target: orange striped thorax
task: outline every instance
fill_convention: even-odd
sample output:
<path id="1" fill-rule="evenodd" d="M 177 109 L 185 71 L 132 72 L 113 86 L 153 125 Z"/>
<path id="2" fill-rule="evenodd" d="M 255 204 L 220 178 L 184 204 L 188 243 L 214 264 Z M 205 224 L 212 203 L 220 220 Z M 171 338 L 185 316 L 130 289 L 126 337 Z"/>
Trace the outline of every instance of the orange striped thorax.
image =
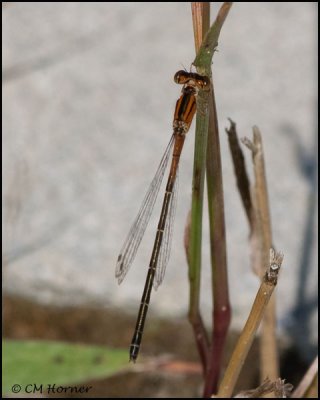
<path id="1" fill-rule="evenodd" d="M 174 115 L 173 128 L 175 133 L 179 135 L 185 135 L 188 131 L 192 122 L 194 115 L 196 111 L 196 95 L 199 89 L 206 90 L 210 90 L 210 80 L 208 77 L 202 76 L 196 73 L 189 73 L 183 70 L 179 70 L 175 75 L 174 80 L 176 83 L 184 85 L 182 89 L 181 97 L 177 101 Z"/>

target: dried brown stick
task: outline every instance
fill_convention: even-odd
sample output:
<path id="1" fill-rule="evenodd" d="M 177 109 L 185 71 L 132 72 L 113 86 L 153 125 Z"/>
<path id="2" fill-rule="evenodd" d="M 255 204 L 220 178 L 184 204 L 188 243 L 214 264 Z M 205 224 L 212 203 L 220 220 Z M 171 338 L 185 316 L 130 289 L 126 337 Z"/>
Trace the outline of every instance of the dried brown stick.
<path id="1" fill-rule="evenodd" d="M 270 251 L 270 259 L 268 267 L 260 286 L 247 321 L 239 338 L 228 365 L 218 391 L 218 397 L 227 398 L 231 397 L 236 383 L 256 333 L 268 303 L 276 285 L 279 272 L 283 259 L 283 254 L 277 253 L 271 248 Z"/>
<path id="2" fill-rule="evenodd" d="M 270 218 L 268 194 L 263 150 L 262 141 L 262 137 L 258 127 L 254 126 L 253 129 L 253 142 L 246 137 L 242 139 L 242 142 L 251 150 L 254 170 L 255 180 L 252 203 L 254 204 L 255 224 L 256 234 L 260 235 L 261 239 L 261 244 L 260 267 L 259 271 L 256 271 L 261 278 L 265 272 L 264 268 L 268 259 L 268 254 L 269 250 L 272 245 L 271 220 Z"/>
<path id="3" fill-rule="evenodd" d="M 301 398 L 306 397 L 306 392 L 307 394 L 308 390 L 315 380 L 318 373 L 318 356 L 317 356 L 309 368 L 299 384 L 293 393 L 291 397 L 294 398 Z"/>
<path id="4" fill-rule="evenodd" d="M 191 6 L 193 26 L 194 37 L 195 47 L 196 53 L 198 53 L 203 39 L 210 25 L 210 3 L 206 2 L 191 2 Z"/>
<path id="5" fill-rule="evenodd" d="M 265 167 L 262 140 L 261 134 L 257 126 L 253 126 L 253 142 L 246 138 L 241 141 L 251 150 L 255 177 L 255 183 L 253 192 L 254 216 L 253 234 L 251 239 L 253 264 L 254 269 L 259 276 L 263 278 L 264 270 L 268 257 L 269 250 L 272 245 L 272 240 L 271 221 L 269 209 L 269 205 Z M 274 382 L 279 376 L 279 366 L 278 353 L 276 339 L 276 321 L 275 296 L 273 296 L 264 315 L 260 340 L 260 352 L 261 356 L 260 380 L 262 383 L 267 376 Z"/>
<path id="6" fill-rule="evenodd" d="M 246 169 L 245 161 L 242 149 L 239 142 L 236 127 L 236 123 L 229 118 L 230 124 L 230 128 L 226 128 L 225 130 L 228 136 L 229 146 L 233 162 L 235 176 L 236 176 L 237 185 L 241 198 L 248 220 L 250 228 L 251 234 L 253 230 L 253 207 L 251 198 L 250 187 L 250 183 L 248 175 Z"/>

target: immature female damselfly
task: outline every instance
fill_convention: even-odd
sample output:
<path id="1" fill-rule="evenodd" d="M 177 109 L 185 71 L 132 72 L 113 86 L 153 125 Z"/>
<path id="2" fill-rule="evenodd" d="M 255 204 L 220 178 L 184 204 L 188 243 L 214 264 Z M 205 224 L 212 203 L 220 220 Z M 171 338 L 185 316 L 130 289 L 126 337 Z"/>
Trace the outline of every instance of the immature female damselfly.
<path id="1" fill-rule="evenodd" d="M 169 174 L 165 191 L 163 203 L 149 266 L 134 333 L 130 348 L 130 361 L 136 361 L 138 355 L 148 308 L 150 301 L 152 285 L 156 290 L 163 280 L 167 263 L 169 259 L 177 195 L 178 166 L 186 134 L 189 129 L 196 110 L 196 96 L 199 89 L 210 90 L 210 78 L 194 73 L 183 71 L 177 71 L 174 77 L 175 82 L 183 85 L 181 95 L 176 104 L 173 123 L 173 133 L 156 173 L 146 194 L 138 214 L 131 228 L 118 257 L 115 276 L 120 284 L 129 270 L 141 241 L 150 218 L 173 147 L 173 150 Z"/>

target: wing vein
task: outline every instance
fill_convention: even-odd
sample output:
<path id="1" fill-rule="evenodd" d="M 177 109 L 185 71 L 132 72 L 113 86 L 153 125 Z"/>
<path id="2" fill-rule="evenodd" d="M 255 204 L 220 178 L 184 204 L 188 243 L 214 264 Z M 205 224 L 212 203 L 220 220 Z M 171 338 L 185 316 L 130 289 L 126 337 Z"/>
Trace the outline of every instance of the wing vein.
<path id="1" fill-rule="evenodd" d="M 153 285 L 156 290 L 162 284 L 164 277 L 166 269 L 170 256 L 172 242 L 174 222 L 177 204 L 178 188 L 178 184 L 179 172 L 177 169 L 176 177 L 173 189 L 173 193 L 169 208 L 168 214 L 165 226 L 163 240 L 161 245 L 159 257 L 158 262 L 155 273 L 155 279 Z"/>

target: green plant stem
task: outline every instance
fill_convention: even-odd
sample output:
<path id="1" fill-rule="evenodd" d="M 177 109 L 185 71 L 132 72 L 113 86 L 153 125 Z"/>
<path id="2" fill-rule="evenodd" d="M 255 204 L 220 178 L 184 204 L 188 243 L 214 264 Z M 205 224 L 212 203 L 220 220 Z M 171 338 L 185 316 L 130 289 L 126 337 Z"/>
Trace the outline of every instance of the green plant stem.
<path id="1" fill-rule="evenodd" d="M 201 248 L 202 226 L 203 196 L 204 179 L 206 160 L 208 125 L 208 110 L 209 92 L 200 90 L 197 99 L 197 110 L 195 147 L 194 158 L 193 181 L 192 196 L 191 219 L 190 237 L 189 258 L 190 262 L 189 277 L 191 285 L 190 302 L 190 312 L 193 313 L 195 309 L 199 309 L 200 267 L 201 269 Z M 222 25 L 232 3 L 224 3 L 220 10 L 216 20 L 208 32 L 201 46 L 194 63 L 200 73 L 203 71 L 210 76 L 211 63 L 214 52 Z"/>
<path id="2" fill-rule="evenodd" d="M 203 206 L 203 194 L 206 152 L 208 125 L 208 117 L 207 113 L 203 114 L 198 111 L 196 122 L 196 135 L 194 157 L 193 182 L 192 193 L 191 220 L 190 235 L 189 258 L 190 301 L 189 312 L 189 318 L 192 320 L 196 319 L 199 312 L 200 279 L 201 259 L 202 220 Z M 208 94 L 204 92 L 200 92 L 197 101 L 198 108 L 207 108 L 208 100 Z"/>
<path id="3" fill-rule="evenodd" d="M 190 283 L 190 297 L 189 320 L 193 328 L 195 339 L 203 369 L 203 375 L 206 375 L 208 365 L 209 345 L 209 341 L 199 308 L 200 275 L 200 268 L 198 271 L 191 268 L 190 255 L 195 253 L 190 251 L 191 214 L 191 210 L 190 212 L 185 232 L 185 245 L 189 269 Z M 210 3 L 198 2 L 191 2 L 192 14 L 192 18 L 194 31 L 194 35 L 196 54 L 200 48 L 203 38 L 209 27 L 210 19 Z M 198 187 L 201 187 L 201 183 L 197 182 Z M 203 200 L 199 199 L 201 206 Z M 200 256 L 200 262 L 201 264 L 201 253 Z"/>
<path id="4" fill-rule="evenodd" d="M 222 179 L 221 157 L 219 136 L 218 123 L 213 84 L 210 91 L 209 107 L 209 125 L 206 168 L 209 217 L 212 281 L 213 327 L 210 353 L 204 391 L 204 397 L 208 397 L 213 393 L 217 392 L 219 378 L 221 369 L 222 359 L 227 332 L 230 324 L 231 312 L 229 298 L 226 247 L 226 241 L 224 211 L 223 186 Z"/>
<path id="5" fill-rule="evenodd" d="M 206 35 L 203 41 L 195 59 L 193 64 L 197 69 L 199 73 L 204 75 L 211 76 L 211 66 L 213 54 L 218 44 L 218 40 L 221 29 L 230 9 L 232 5 L 232 2 L 224 2 L 220 9 L 218 13 L 215 21 Z"/>
<path id="6" fill-rule="evenodd" d="M 201 341 L 203 337 L 203 325 L 199 309 L 200 287 L 201 255 L 203 196 L 204 180 L 206 161 L 208 136 L 209 116 L 208 110 L 214 110 L 213 87 L 211 92 L 200 91 L 197 100 L 197 113 L 193 181 L 189 251 L 189 272 L 190 288 L 189 319 L 194 328 L 198 349 L 201 348 Z M 214 323 L 213 342 L 211 349 L 211 361 L 206 361 L 206 373 L 205 396 L 209 396 L 217 384 L 224 339 L 230 318 L 230 309 L 228 299 L 228 289 L 224 290 L 226 286 L 226 268 L 215 280 L 213 286 L 219 286 L 218 279 L 222 279 L 222 290 L 214 291 L 215 307 L 213 314 Z M 221 172 L 221 165 L 216 113 L 213 118 L 215 119 L 215 134 L 216 140 L 212 139 L 211 145 L 209 168 L 210 189 L 209 196 L 214 199 L 211 181 L 214 182 L 215 166 L 212 162 L 214 155 L 218 152 L 218 180 L 219 189 L 215 191 L 219 195 L 212 201 L 211 218 L 212 258 L 216 249 L 219 253 L 218 259 L 226 267 L 224 225 L 223 208 L 218 223 L 214 227 L 213 218 L 216 212 L 216 206 L 222 207 L 223 202 Z M 214 23 L 208 32 L 197 54 L 194 64 L 200 74 L 211 76 L 211 65 L 213 54 L 218 42 L 218 38 L 224 21 L 228 13 L 232 3 L 224 3 L 221 8 Z M 200 42 L 200 35 L 198 31 L 195 35 L 196 49 Z M 199 19 L 198 24 L 203 30 L 204 22 Z M 217 241 L 219 233 L 222 233 L 221 242 Z M 207 360 L 208 356 L 200 358 Z M 211 152 L 213 148 L 213 157 Z"/>

